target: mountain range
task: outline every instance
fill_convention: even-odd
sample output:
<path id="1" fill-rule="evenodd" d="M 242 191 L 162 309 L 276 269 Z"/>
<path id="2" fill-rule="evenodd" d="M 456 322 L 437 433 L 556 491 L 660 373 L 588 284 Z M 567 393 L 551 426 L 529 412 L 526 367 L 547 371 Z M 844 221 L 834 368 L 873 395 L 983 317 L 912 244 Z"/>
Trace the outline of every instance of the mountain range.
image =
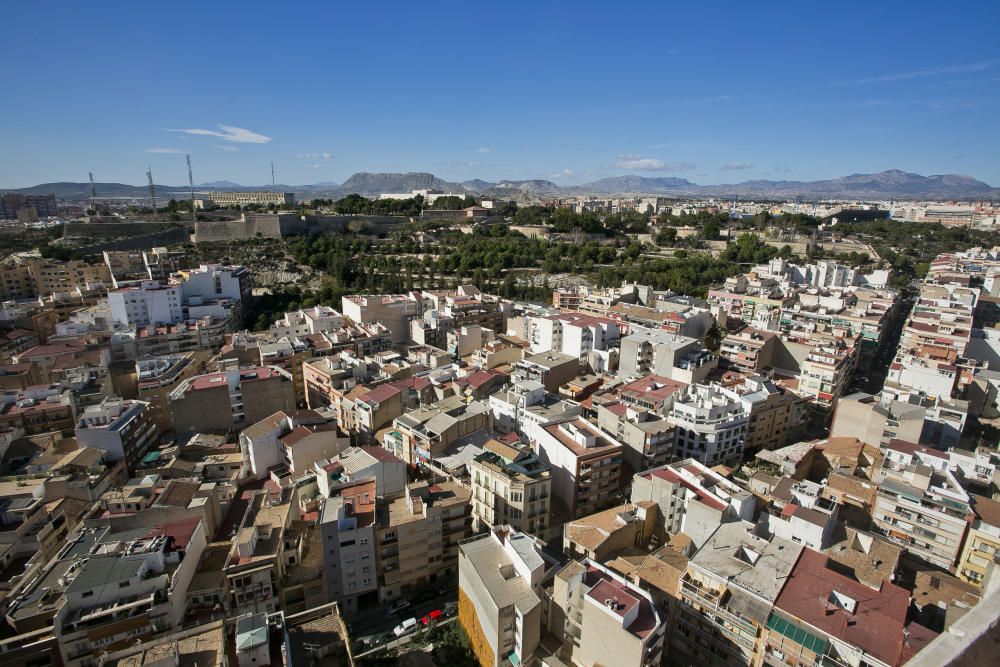
<path id="1" fill-rule="evenodd" d="M 562 186 L 547 180 L 509 180 L 490 182 L 477 179 L 460 182 L 447 181 L 427 172 L 393 173 L 356 173 L 342 183 L 327 182 L 304 185 L 267 185 L 247 186 L 223 180 L 197 184 L 195 190 L 203 193 L 209 190 L 276 190 L 296 193 L 301 198 L 338 197 L 353 193 L 369 196 L 390 193 L 406 193 L 418 189 L 435 189 L 447 192 L 488 195 L 530 201 L 548 197 L 621 194 L 687 197 L 708 197 L 717 196 L 765 199 L 856 199 L 965 200 L 1000 199 L 1000 190 L 969 176 L 954 174 L 924 176 L 897 170 L 889 170 L 873 174 L 856 174 L 828 180 L 798 181 L 751 180 L 733 184 L 700 185 L 682 178 L 629 175 L 609 177 L 575 186 Z M 43 195 L 53 194 L 60 200 L 86 200 L 90 195 L 90 183 L 59 182 L 6 191 L 17 193 Z M 97 183 L 97 197 L 148 198 L 148 187 L 116 183 Z M 157 198 L 185 197 L 189 195 L 189 187 L 156 185 Z"/>

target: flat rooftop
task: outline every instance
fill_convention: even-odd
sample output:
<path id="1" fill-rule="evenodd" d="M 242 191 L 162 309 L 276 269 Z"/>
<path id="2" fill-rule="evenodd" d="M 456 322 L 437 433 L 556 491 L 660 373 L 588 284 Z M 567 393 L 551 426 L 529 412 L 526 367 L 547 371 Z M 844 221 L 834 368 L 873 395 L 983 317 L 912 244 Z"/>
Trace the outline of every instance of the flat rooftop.
<path id="1" fill-rule="evenodd" d="M 754 594 L 772 603 L 784 585 L 791 571 L 803 550 L 802 546 L 776 536 L 768 540 L 755 535 L 755 525 L 749 522 L 733 522 L 721 525 L 691 560 L 691 564 L 723 581 Z"/>
<path id="2" fill-rule="evenodd" d="M 504 577 L 501 571 L 513 567 L 513 561 L 500 544 L 498 544 L 492 536 L 488 535 L 482 538 L 460 543 L 459 550 L 474 568 L 486 590 L 499 609 L 514 604 L 523 616 L 541 604 L 541 600 L 526 580 L 519 576 Z"/>

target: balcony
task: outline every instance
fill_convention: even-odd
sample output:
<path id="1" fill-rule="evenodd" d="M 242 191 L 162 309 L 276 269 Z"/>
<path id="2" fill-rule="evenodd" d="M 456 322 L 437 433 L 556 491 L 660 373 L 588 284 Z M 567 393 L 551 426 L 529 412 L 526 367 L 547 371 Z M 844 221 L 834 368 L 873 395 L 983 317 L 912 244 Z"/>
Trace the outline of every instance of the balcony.
<path id="1" fill-rule="evenodd" d="M 742 631 L 756 638 L 758 634 L 758 627 L 754 622 L 719 604 L 720 600 L 719 594 L 711 590 L 699 588 L 689 581 L 682 581 L 682 593 L 700 606 L 703 613 L 710 617 L 714 614 L 732 624 Z M 748 638 L 733 632 L 734 636 L 744 642 L 748 641 Z M 714 620 L 718 626 L 718 620 Z"/>

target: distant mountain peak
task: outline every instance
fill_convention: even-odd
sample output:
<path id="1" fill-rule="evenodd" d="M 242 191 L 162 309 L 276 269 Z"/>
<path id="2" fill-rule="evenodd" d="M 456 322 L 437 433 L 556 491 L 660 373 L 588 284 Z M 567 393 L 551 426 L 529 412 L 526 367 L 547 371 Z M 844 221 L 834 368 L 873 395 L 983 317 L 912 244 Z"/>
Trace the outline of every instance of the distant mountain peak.
<path id="1" fill-rule="evenodd" d="M 196 187 L 203 188 L 242 188 L 243 186 L 234 182 L 226 180 L 219 180 L 217 181 L 213 181 L 197 184 Z"/>
<path id="2" fill-rule="evenodd" d="M 857 173 L 833 179 L 809 181 L 755 179 L 732 184 L 699 185 L 678 177 L 648 177 L 631 174 L 609 177 L 574 186 L 561 186 L 544 179 L 504 180 L 494 183 L 480 179 L 452 183 L 427 172 L 387 173 L 357 172 L 341 184 L 325 182 L 308 185 L 278 185 L 273 187 L 296 193 L 300 199 L 340 197 L 353 193 L 369 196 L 384 194 L 407 194 L 414 190 L 429 189 L 458 193 L 475 193 L 530 202 L 549 197 L 590 195 L 660 195 L 678 197 L 748 197 L 764 199 L 845 199 L 875 200 L 900 199 L 941 201 L 954 200 L 1000 199 L 1000 190 L 970 176 L 961 174 L 921 175 L 896 169 L 871 174 Z M 62 200 L 84 201 L 90 197 L 90 184 L 83 182 L 57 182 L 9 191 L 24 194 L 53 195 Z M 96 183 L 98 197 L 144 198 L 148 196 L 147 186 L 116 183 Z M 200 190 L 221 189 L 269 190 L 272 186 L 244 186 L 225 179 L 198 184 Z M 157 184 L 157 196 L 187 196 L 188 187 Z"/>

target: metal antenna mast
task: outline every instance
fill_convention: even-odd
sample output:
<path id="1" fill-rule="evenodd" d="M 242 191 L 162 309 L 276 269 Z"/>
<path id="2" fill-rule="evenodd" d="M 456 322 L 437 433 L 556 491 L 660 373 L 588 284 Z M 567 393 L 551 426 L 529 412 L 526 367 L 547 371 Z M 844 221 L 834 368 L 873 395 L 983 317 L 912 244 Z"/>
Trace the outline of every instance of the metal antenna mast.
<path id="1" fill-rule="evenodd" d="M 151 167 L 148 166 L 146 174 L 147 176 L 149 189 L 153 211 L 153 218 L 155 219 L 157 215 L 156 201 L 155 194 L 155 188 L 153 179 L 151 171 Z"/>
<path id="2" fill-rule="evenodd" d="M 195 208 L 195 201 L 193 185 L 193 174 L 191 164 L 190 155 L 186 153 L 186 158 L 189 181 L 190 195 L 192 218 L 193 222 L 197 220 Z"/>
<path id="3" fill-rule="evenodd" d="M 276 187 L 275 184 L 275 178 L 274 165 L 273 160 L 270 164 L 271 168 L 272 182 L 272 188 Z"/>
<path id="4" fill-rule="evenodd" d="M 90 182 L 91 186 L 91 207 L 95 215 L 97 214 L 96 191 L 96 187 L 93 172 L 88 172 Z"/>

